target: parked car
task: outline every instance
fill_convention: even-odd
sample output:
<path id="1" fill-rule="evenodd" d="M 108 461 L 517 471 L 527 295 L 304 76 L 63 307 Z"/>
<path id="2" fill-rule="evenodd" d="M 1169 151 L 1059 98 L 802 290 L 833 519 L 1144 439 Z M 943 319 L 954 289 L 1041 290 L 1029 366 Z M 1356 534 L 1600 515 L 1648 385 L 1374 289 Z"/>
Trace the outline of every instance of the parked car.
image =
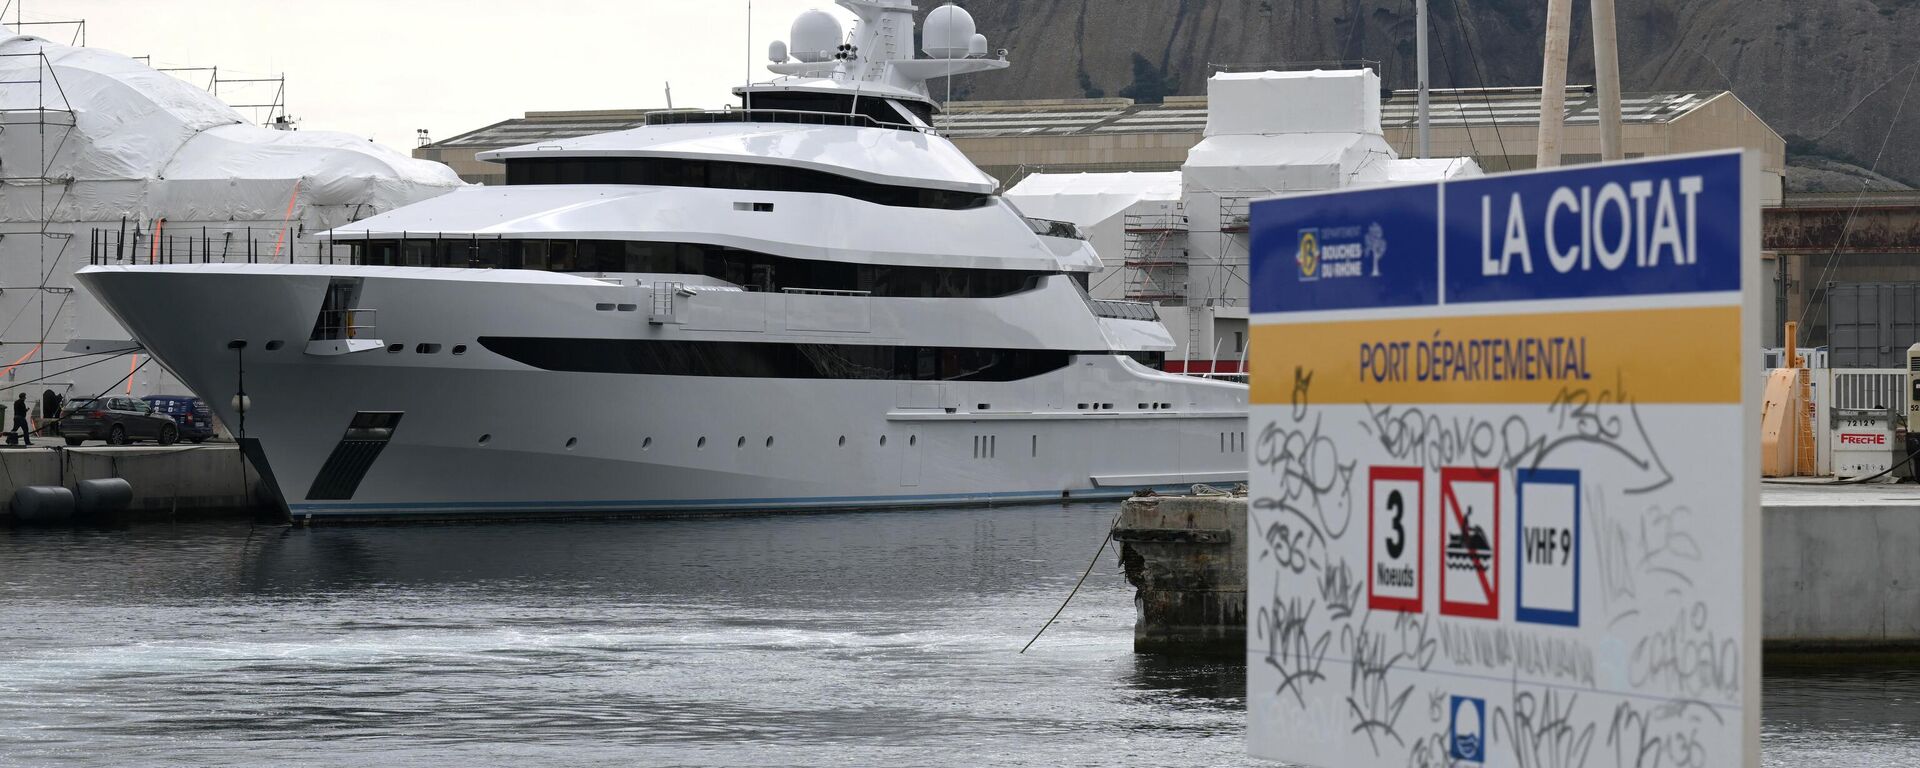
<path id="1" fill-rule="evenodd" d="M 155 411 L 171 417 L 179 428 L 179 437 L 195 444 L 202 442 L 216 435 L 211 410 L 202 399 L 188 395 L 149 395 L 141 399 L 153 406 Z"/>
<path id="2" fill-rule="evenodd" d="M 75 402 L 60 422 L 61 433 L 68 445 L 78 445 L 88 439 L 103 440 L 112 445 L 125 445 L 137 440 L 154 440 L 163 445 L 170 445 L 178 441 L 182 432 L 171 417 L 155 411 L 154 407 L 145 401 L 128 397 L 104 397 Z"/>

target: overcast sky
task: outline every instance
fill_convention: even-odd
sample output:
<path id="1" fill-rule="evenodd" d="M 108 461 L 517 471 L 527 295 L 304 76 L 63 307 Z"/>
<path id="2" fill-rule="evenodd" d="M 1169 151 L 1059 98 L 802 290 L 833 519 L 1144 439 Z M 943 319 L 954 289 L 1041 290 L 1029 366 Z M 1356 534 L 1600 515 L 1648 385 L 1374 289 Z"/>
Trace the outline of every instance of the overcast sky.
<path id="1" fill-rule="evenodd" d="M 0 0 L 0 5 L 23 2 L 27 21 L 85 18 L 88 44 L 133 56 L 150 55 L 157 66 L 219 66 L 222 77 L 287 76 L 287 107 L 303 129 L 348 131 L 406 151 L 414 145 L 414 130 L 426 127 L 436 141 L 534 110 L 664 108 L 666 83 L 671 82 L 674 106 L 720 107 L 733 101 L 727 90 L 748 78 L 770 79 L 764 67 L 767 43 L 785 37 L 790 20 L 805 9 L 823 8 L 842 16 L 850 29 L 852 16 L 826 0 L 752 0 L 752 45 L 747 42 L 747 0 L 310 0 Z M 221 92 L 231 103 L 272 96 L 231 86 Z M 31 27 L 27 31 L 67 43 L 69 28 Z"/>

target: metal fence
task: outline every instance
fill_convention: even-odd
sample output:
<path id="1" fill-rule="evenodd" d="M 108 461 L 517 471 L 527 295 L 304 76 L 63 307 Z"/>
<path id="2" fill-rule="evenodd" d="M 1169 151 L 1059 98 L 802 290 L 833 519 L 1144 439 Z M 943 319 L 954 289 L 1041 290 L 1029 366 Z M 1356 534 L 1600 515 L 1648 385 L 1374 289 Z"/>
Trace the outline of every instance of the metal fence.
<path id="1" fill-rule="evenodd" d="M 1854 410 L 1893 410 L 1896 416 L 1903 421 L 1908 409 L 1905 393 L 1907 372 L 1903 369 L 1831 369 L 1830 408 Z"/>

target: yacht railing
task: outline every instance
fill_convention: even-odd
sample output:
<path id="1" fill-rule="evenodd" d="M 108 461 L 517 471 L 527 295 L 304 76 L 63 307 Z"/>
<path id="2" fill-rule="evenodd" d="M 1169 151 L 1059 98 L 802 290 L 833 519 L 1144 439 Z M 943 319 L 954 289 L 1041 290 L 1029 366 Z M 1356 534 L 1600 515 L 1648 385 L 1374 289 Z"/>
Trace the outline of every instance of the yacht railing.
<path id="1" fill-rule="evenodd" d="M 311 340 L 342 340 L 364 338 L 372 338 L 377 325 L 377 309 L 354 308 L 356 309 L 328 310 L 322 311 L 311 336 Z"/>
<path id="2" fill-rule="evenodd" d="M 872 291 L 805 288 L 788 287 L 779 289 L 782 293 L 791 294 L 860 297 L 870 296 Z"/>
<path id="3" fill-rule="evenodd" d="M 649 126 L 685 124 L 740 123 L 781 123 L 859 127 L 869 127 L 931 133 L 931 129 L 909 124 L 880 121 L 864 114 L 776 109 L 723 109 L 719 110 L 674 110 L 650 112 L 645 115 L 645 124 Z"/>
<path id="4" fill-rule="evenodd" d="M 141 264 L 265 263 L 351 264 L 350 251 L 344 243 L 316 242 L 305 238 L 309 233 L 300 225 L 284 227 L 256 226 L 166 228 L 164 223 L 130 223 L 128 227 L 90 229 L 87 258 L 90 265 Z"/>

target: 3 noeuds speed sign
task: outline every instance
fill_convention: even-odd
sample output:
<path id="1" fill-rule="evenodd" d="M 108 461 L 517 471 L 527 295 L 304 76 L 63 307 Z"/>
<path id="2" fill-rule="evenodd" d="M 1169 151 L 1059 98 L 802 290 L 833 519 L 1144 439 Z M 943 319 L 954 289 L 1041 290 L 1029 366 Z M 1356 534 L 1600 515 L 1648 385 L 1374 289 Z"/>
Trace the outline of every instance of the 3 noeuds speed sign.
<path id="1" fill-rule="evenodd" d="M 1252 205 L 1252 412 L 1248 664 L 1248 747 L 1255 756 L 1315 766 L 1758 765 L 1758 508 L 1756 408 L 1759 177 L 1753 159 L 1737 151 L 1279 198 Z M 1722 436 L 1728 451 L 1698 451 L 1699 435 Z M 1302 536 L 1265 536 L 1275 526 Z"/>

